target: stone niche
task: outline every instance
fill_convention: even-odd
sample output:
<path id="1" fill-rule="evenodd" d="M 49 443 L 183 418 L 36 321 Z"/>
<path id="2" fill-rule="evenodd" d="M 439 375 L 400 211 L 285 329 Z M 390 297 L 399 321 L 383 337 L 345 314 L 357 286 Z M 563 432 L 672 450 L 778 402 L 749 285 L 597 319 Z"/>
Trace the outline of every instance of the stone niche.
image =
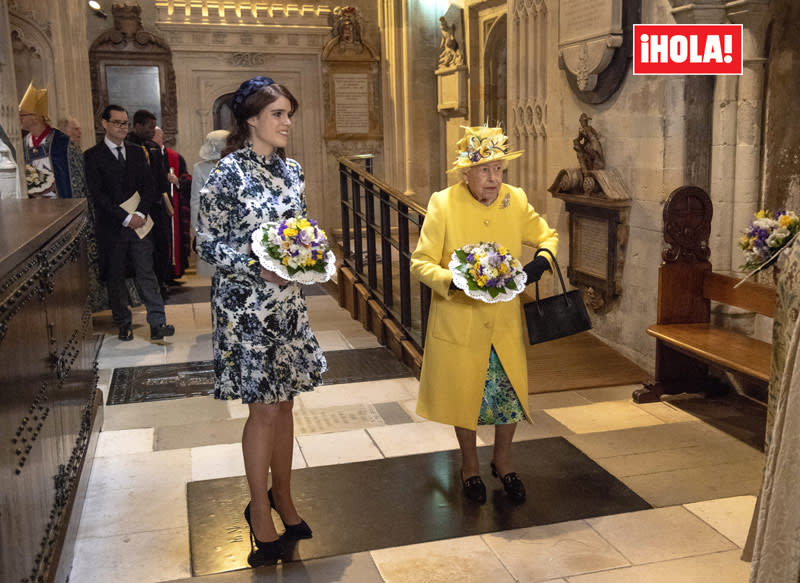
<path id="1" fill-rule="evenodd" d="M 604 155 L 598 134 L 588 122 L 591 118 L 582 113 L 580 120 L 581 126 L 578 136 L 573 142 L 580 167 L 560 170 L 549 190 L 553 196 L 564 201 L 569 218 L 569 264 L 567 274 L 571 284 L 582 289 L 585 301 L 595 312 L 602 313 L 608 311 L 613 301 L 621 295 L 625 251 L 629 232 L 629 215 L 632 197 L 621 175 L 614 169 L 605 168 Z"/>

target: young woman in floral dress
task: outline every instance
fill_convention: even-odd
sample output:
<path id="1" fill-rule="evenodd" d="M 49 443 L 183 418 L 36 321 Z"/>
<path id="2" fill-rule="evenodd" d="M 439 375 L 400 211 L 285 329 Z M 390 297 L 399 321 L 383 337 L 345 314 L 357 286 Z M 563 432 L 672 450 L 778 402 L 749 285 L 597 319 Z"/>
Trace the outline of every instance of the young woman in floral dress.
<path id="1" fill-rule="evenodd" d="M 285 536 L 308 539 L 312 532 L 294 507 L 290 487 L 293 442 L 293 398 L 301 392 L 310 391 L 321 383 L 321 375 L 326 369 L 326 360 L 309 325 L 306 304 L 299 284 L 290 282 L 261 267 L 250 250 L 251 234 L 263 223 L 306 214 L 303 171 L 298 163 L 284 155 L 297 101 L 287 89 L 266 77 L 257 77 L 244 82 L 235 94 L 232 107 L 236 125 L 228 138 L 226 154 L 219 162 L 201 192 L 198 218 L 197 249 L 200 257 L 217 268 L 212 281 L 212 317 L 216 399 L 240 399 L 249 406 L 249 415 L 243 431 L 242 446 L 251 499 L 244 511 L 250 530 L 252 551 L 248 561 L 253 565 L 276 561 L 282 557 L 283 546 L 270 515 L 272 507 L 278 512 L 286 529 Z M 272 475 L 272 487 L 268 491 L 268 474 Z"/>

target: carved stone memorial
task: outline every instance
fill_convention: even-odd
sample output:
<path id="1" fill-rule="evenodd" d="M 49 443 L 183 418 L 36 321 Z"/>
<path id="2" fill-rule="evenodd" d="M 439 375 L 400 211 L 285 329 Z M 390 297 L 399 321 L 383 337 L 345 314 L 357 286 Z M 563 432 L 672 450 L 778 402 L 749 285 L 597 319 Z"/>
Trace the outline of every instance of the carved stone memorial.
<path id="1" fill-rule="evenodd" d="M 606 168 L 604 155 L 599 133 L 588 122 L 592 119 L 583 113 L 580 117 L 578 134 L 573 143 L 580 168 L 561 169 L 549 190 L 555 197 L 564 201 L 569 215 L 569 264 L 567 275 L 572 284 L 582 289 L 585 301 L 596 312 L 606 311 L 612 301 L 622 293 L 622 280 L 625 250 L 628 237 L 631 197 L 625 182 L 615 169 Z"/>
<path id="2" fill-rule="evenodd" d="M 329 140 L 358 140 L 379 138 L 382 134 L 379 111 L 378 72 L 378 58 L 372 49 L 361 37 L 361 18 L 358 8 L 351 6 L 333 8 L 330 21 L 333 37 L 324 47 L 322 56 L 324 77 L 326 120 L 325 138 Z"/>
<path id="3" fill-rule="evenodd" d="M 463 50 L 462 11 L 451 5 L 448 15 L 439 17 L 441 34 L 439 59 L 435 74 L 437 78 L 438 100 L 437 110 L 442 113 L 456 115 L 462 115 L 466 113 L 467 105 L 467 69 Z M 447 16 L 451 15 L 449 21 Z"/>
<path id="4" fill-rule="evenodd" d="M 566 73 L 570 85 L 581 100 L 588 103 L 601 103 L 609 98 L 621 85 L 632 57 L 632 24 L 639 21 L 640 2 L 636 0 L 562 0 L 559 4 L 559 65 Z"/>
<path id="5" fill-rule="evenodd" d="M 114 28 L 100 34 L 90 47 L 90 66 L 96 139 L 101 140 L 104 134 L 100 120 L 102 111 L 110 103 L 116 103 L 126 108 L 131 120 L 135 111 L 140 108 L 152 110 L 163 130 L 165 143 L 174 144 L 177 131 L 177 102 L 175 76 L 170 47 L 162 38 L 145 30 L 141 18 L 141 7 L 134 3 L 112 4 Z"/>

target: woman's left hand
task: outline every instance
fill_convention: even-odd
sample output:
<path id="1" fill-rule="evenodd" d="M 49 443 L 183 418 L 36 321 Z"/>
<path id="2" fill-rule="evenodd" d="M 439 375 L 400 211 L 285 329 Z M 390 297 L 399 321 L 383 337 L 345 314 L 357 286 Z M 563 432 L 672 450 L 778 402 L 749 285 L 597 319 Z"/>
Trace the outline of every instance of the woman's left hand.
<path id="1" fill-rule="evenodd" d="M 537 282 L 545 271 L 550 271 L 550 264 L 543 256 L 537 256 L 523 268 L 527 276 L 526 284 Z"/>
<path id="2" fill-rule="evenodd" d="M 260 275 L 263 279 L 271 283 L 282 286 L 287 285 L 289 281 L 281 277 L 275 273 L 269 270 L 262 268 Z"/>

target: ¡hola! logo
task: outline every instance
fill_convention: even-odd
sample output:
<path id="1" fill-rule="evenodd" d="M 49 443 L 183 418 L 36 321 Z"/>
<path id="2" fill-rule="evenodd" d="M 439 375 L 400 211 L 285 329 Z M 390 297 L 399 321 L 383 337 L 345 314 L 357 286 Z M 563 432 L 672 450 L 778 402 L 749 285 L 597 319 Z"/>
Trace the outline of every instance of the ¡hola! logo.
<path id="1" fill-rule="evenodd" d="M 634 48 L 633 75 L 646 75 L 671 74 L 678 75 L 742 75 L 742 24 L 722 25 L 647 25 L 639 24 L 633 26 Z"/>

